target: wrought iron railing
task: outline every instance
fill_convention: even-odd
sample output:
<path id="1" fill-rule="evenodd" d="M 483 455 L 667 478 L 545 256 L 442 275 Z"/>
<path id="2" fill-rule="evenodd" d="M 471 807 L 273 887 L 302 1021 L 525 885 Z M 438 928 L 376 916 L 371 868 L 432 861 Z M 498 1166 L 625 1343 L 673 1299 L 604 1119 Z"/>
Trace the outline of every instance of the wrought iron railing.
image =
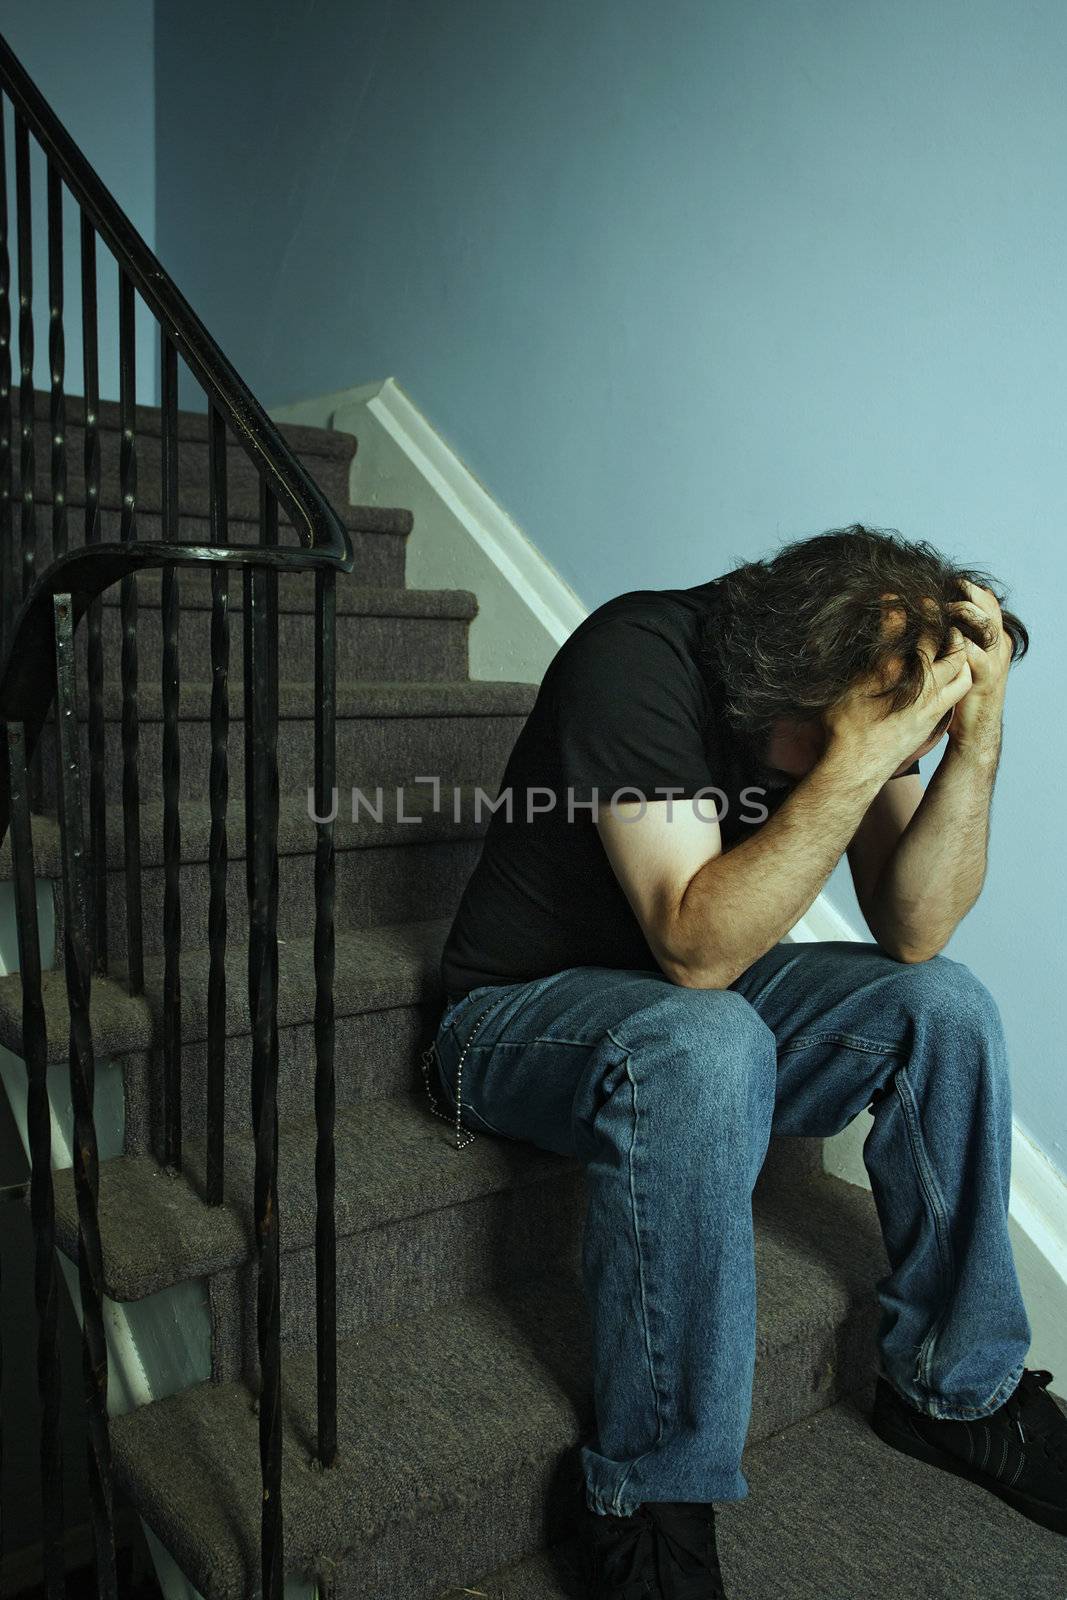
<path id="1" fill-rule="evenodd" d="M 126 983 L 133 994 L 144 988 L 138 723 L 138 572 L 161 572 L 163 751 L 164 967 L 161 1011 L 165 1162 L 182 1168 L 181 894 L 179 680 L 180 575 L 191 567 L 211 570 L 210 955 L 208 992 L 207 1203 L 222 1204 L 224 1149 L 225 966 L 229 723 L 229 569 L 241 569 L 244 602 L 245 859 L 258 1300 L 259 1442 L 263 1489 L 260 1548 L 263 1600 L 279 1596 L 283 1586 L 277 1088 L 278 572 L 314 571 L 316 817 L 333 811 L 326 802 L 335 782 L 335 574 L 353 565 L 350 541 L 341 521 L 19 64 L 0 38 L 0 841 L 10 833 L 21 976 L 35 1252 L 45 1588 L 50 1600 L 63 1595 L 60 1398 L 51 1131 L 45 1073 L 48 1054 L 36 901 L 31 811 L 40 807 L 45 788 L 42 732 L 50 716 L 55 724 L 53 790 L 62 847 L 63 967 L 70 1015 L 70 1069 L 89 1480 L 98 1594 L 117 1594 L 107 1395 L 107 1355 L 102 1311 L 103 1258 L 98 1220 L 98 1153 L 93 1119 L 94 1054 L 89 1001 L 93 976 L 107 972 L 106 790 L 101 594 L 120 584 L 122 823 L 125 855 Z M 332 822 L 316 823 L 314 968 L 318 1456 L 325 1467 L 336 1455 L 336 1304 L 335 1305 Z M 36 498 L 31 140 L 41 147 L 46 163 L 51 550 L 47 564 L 39 560 Z M 63 194 L 73 197 L 80 219 L 85 520 L 76 540 L 67 495 L 67 401 L 64 353 Z M 114 258 L 117 278 L 121 512 L 118 542 L 102 539 L 97 246 Z M 139 296 L 159 327 L 161 538 L 138 538 L 135 307 Z M 183 360 L 207 397 L 209 536 L 207 543 L 182 542 L 178 498 L 178 359 Z M 254 463 L 260 476 L 259 542 L 228 542 L 226 447 L 229 434 Z M 18 268 L 18 404 L 14 395 L 5 123 L 13 123 Z M 84 764 L 77 716 L 76 625 L 87 626 L 88 760 Z M 298 547 L 279 543 L 279 507 L 284 507 L 300 541 Z M 88 783 L 88 837 L 83 836 L 83 784 Z M 13 424 L 18 421 L 17 517 Z"/>

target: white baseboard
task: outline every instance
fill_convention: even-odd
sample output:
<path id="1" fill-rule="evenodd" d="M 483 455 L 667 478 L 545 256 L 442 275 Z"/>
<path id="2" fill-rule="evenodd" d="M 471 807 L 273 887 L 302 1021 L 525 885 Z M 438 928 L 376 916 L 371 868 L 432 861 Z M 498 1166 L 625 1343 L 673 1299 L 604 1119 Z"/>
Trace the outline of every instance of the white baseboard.
<path id="1" fill-rule="evenodd" d="M 470 677 L 538 682 L 559 647 L 588 612 L 568 585 L 488 493 L 392 378 L 270 409 L 275 420 L 335 428 L 354 433 L 360 441 L 350 482 L 353 502 L 407 506 L 416 516 L 409 544 L 406 582 L 416 588 L 451 587 L 475 592 L 480 606 L 470 634 Z M 1014 1130 L 1010 1222 L 1017 1266 L 1034 1332 L 1029 1364 L 1049 1367 L 1059 1377 L 1058 1392 L 1067 1392 L 1067 1184 L 1016 1123 Z M 844 1132 L 823 1142 L 824 1170 L 869 1190 L 861 1149 L 872 1117 L 863 1111 Z M 860 938 L 848 920 L 820 895 L 788 937 L 804 942 Z"/>

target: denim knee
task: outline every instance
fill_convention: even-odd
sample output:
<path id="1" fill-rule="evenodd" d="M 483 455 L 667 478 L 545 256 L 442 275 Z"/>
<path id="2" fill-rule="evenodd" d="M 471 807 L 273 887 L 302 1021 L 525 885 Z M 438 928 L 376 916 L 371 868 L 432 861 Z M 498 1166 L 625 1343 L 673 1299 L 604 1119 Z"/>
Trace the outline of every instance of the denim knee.
<path id="1" fill-rule="evenodd" d="M 733 1090 L 747 1101 L 754 1092 L 774 1098 L 777 1051 L 775 1034 L 746 998 L 731 990 L 696 989 L 670 984 L 657 998 L 611 1030 L 615 1042 L 631 1053 L 650 1050 L 663 1057 L 673 1084 L 691 1094 L 694 1105 L 704 1091 L 721 1105 Z"/>
<path id="2" fill-rule="evenodd" d="M 966 964 L 939 954 L 922 963 L 900 964 L 897 977 L 902 1002 L 914 1013 L 934 1020 L 942 1019 L 956 1030 L 971 1030 L 984 1034 L 1001 1032 L 1002 1023 L 998 1003 L 988 988 Z"/>

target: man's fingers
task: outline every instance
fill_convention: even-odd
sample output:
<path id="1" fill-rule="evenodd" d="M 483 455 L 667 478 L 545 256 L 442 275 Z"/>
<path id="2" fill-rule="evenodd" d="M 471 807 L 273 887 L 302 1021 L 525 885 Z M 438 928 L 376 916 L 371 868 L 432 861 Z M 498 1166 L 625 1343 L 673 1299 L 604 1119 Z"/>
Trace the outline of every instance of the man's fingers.
<path id="1" fill-rule="evenodd" d="M 959 628 L 952 626 L 949 630 L 946 650 L 942 655 L 929 662 L 929 671 L 939 685 L 950 681 L 961 669 L 967 658 L 965 637 Z"/>
<path id="2" fill-rule="evenodd" d="M 977 603 L 981 609 L 987 610 L 994 619 L 999 619 L 1001 608 L 996 596 L 993 592 L 966 579 L 962 579 L 961 584 L 973 602 Z"/>
<path id="3" fill-rule="evenodd" d="M 964 637 L 958 629 L 952 627 L 949 638 L 950 650 L 931 664 L 930 673 L 938 699 L 942 701 L 942 710 L 953 704 L 967 692 L 972 683 L 971 667 Z"/>
<path id="4" fill-rule="evenodd" d="M 972 601 L 958 601 L 950 603 L 950 610 L 963 621 L 969 622 L 974 628 L 980 639 L 988 635 L 991 626 L 993 631 L 992 643 L 987 646 L 979 644 L 982 649 L 995 649 L 1000 641 L 1001 629 L 999 618 Z"/>

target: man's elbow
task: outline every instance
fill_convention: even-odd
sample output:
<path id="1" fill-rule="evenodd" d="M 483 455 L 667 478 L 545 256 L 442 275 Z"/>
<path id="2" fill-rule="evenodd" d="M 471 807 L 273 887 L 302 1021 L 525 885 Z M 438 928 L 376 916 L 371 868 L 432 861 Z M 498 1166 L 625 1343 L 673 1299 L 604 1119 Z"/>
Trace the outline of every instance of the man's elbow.
<path id="1" fill-rule="evenodd" d="M 908 937 L 901 925 L 900 920 L 887 918 L 883 909 L 869 900 L 860 898 L 860 907 L 868 929 L 879 949 L 893 959 L 903 964 L 920 964 L 931 959 L 938 954 L 947 942 L 947 936 L 938 941 L 929 937 L 917 936 L 918 930 L 912 929 L 913 937 Z"/>
<path id="2" fill-rule="evenodd" d="M 929 945 L 925 946 L 913 945 L 897 941 L 890 941 L 878 937 L 877 942 L 880 949 L 892 958 L 903 964 L 920 964 L 928 961 L 940 953 L 944 945 Z"/>
<path id="3" fill-rule="evenodd" d="M 662 952 L 657 952 L 658 962 L 665 975 L 678 986 L 695 989 L 728 989 L 744 969 L 740 967 L 734 968 L 721 961 L 710 962 L 698 961 Z"/>
<path id="4" fill-rule="evenodd" d="M 694 989 L 728 989 L 739 974 L 695 972 L 684 970 L 680 970 L 667 971 L 667 976 L 678 986 Z"/>
<path id="5" fill-rule="evenodd" d="M 658 905 L 649 942 L 659 966 L 672 983 L 682 987 L 697 989 L 728 989 L 744 969 L 743 965 L 733 966 L 718 953 L 710 952 L 708 930 L 703 928 L 700 938 L 694 939 L 690 928 L 684 917 L 685 898 L 691 883 L 691 878 L 675 903 Z"/>

